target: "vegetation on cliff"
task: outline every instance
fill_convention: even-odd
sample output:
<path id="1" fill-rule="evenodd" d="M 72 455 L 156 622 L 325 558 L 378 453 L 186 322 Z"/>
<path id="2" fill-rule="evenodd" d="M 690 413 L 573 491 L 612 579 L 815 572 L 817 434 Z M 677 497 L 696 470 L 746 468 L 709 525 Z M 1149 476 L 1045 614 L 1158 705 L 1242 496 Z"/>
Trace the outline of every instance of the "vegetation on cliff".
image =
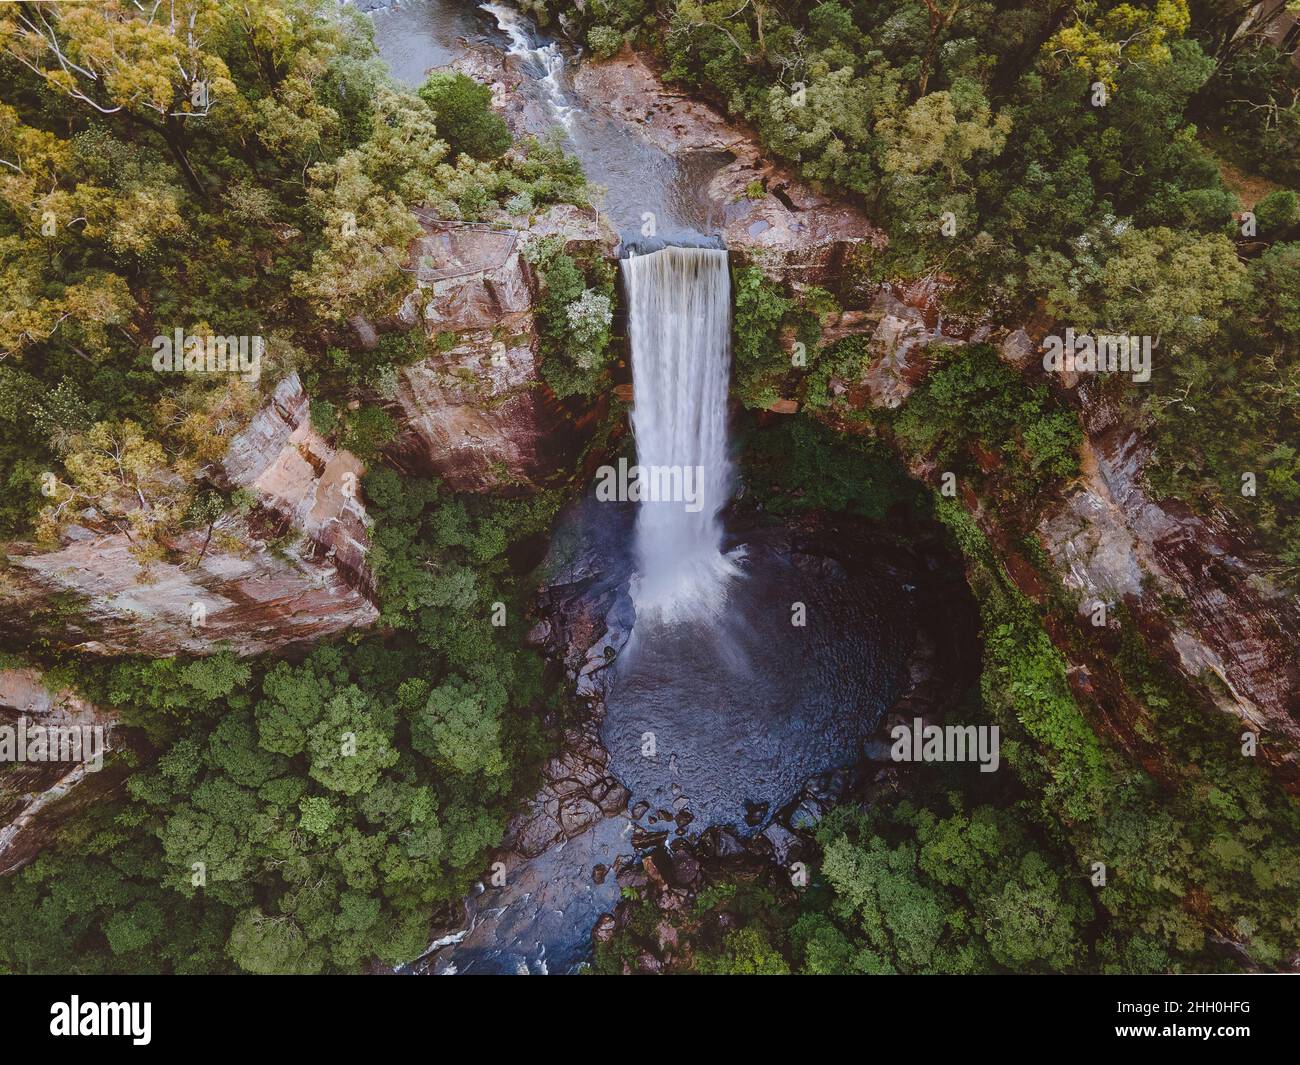
<path id="1" fill-rule="evenodd" d="M 462 77 L 434 77 L 416 94 L 394 87 L 377 60 L 367 21 L 327 0 L 195 0 L 150 10 L 111 2 L 53 9 L 20 3 L 0 13 L 5 101 L 0 108 L 0 268 L 8 298 L 0 323 L 0 535 L 48 534 L 93 506 L 95 519 L 128 532 L 142 558 L 162 557 L 169 533 L 253 500 L 225 498 L 202 480 L 274 380 L 296 369 L 312 390 L 314 425 L 373 463 L 396 429 L 381 405 L 396 367 L 425 357 L 423 332 L 386 334 L 368 351 L 352 345 L 346 319 L 390 315 L 414 286 L 405 269 L 418 208 L 473 222 L 514 208 L 583 199 L 583 174 L 554 144 L 512 144 L 484 89 Z M 383 632 L 318 648 L 302 662 L 238 659 L 89 661 L 49 652 L 43 664 L 103 706 L 118 709 L 127 740 L 113 757 L 133 767 L 123 793 L 64 825 L 51 847 L 0 885 L 0 970 L 11 972 L 327 972 L 413 959 L 426 945 L 432 912 L 464 895 L 547 749 L 537 724 L 546 702 L 538 656 L 520 649 L 526 587 L 508 553 L 548 526 L 557 502 L 549 495 L 521 501 L 455 498 L 438 484 L 377 468 L 360 486 L 374 523 L 369 565 L 379 591 Z M 151 337 L 183 334 L 265 338 L 260 375 L 155 373 Z"/>
<path id="2" fill-rule="evenodd" d="M 168 533 L 209 522 L 222 502 L 201 491 L 198 474 L 222 452 L 273 382 L 298 369 L 318 400 L 382 397 L 391 387 L 393 367 L 423 357 L 423 338 L 415 334 L 362 352 L 343 323 L 357 315 L 382 320 L 415 288 L 407 263 L 409 242 L 423 231 L 411 208 L 474 222 L 504 214 L 506 205 L 583 201 L 582 171 L 553 144 L 512 143 L 486 89 L 461 75 L 436 75 L 415 94 L 394 85 L 377 56 L 368 19 L 329 0 L 193 0 L 151 11 L 113 0 L 55 10 L 28 4 L 7 5 L 0 17 L 0 71 L 6 88 L 0 110 L 0 273 L 8 299 L 0 321 L 0 536 L 11 538 L 37 531 L 49 538 L 87 507 L 131 536 L 142 559 L 160 556 Z M 261 358 L 229 371 L 176 374 L 155 371 L 158 346 L 178 335 L 199 340 L 199 361 L 212 364 L 212 339 L 261 343 Z M 345 440 L 370 456 L 387 438 L 377 410 L 351 414 L 338 405 Z"/>
<path id="3" fill-rule="evenodd" d="M 37 14 L 29 3 L 0 13 L 0 275 L 8 298 L 0 334 L 0 536 L 54 535 L 80 512 L 129 534 L 141 559 L 160 558 L 173 531 L 208 524 L 232 502 L 202 479 L 277 375 L 297 369 L 312 395 L 312 425 L 376 467 L 364 480 L 382 628 L 290 660 L 46 660 L 42 664 L 121 716 L 131 740 L 113 756 L 133 769 L 122 793 L 64 826 L 53 846 L 0 885 L 0 971 L 322 973 L 411 960 L 426 946 L 431 913 L 450 913 L 534 782 L 558 699 L 521 637 L 528 569 L 561 500 L 464 497 L 380 465 L 399 428 L 386 410 L 398 369 L 427 355 L 423 332 L 386 333 L 364 350 L 350 341 L 349 318 L 390 319 L 411 287 L 405 249 L 420 231 L 412 207 L 472 223 L 584 198 L 582 173 L 554 142 L 513 144 L 483 85 L 442 73 L 411 94 L 387 81 L 362 21 L 325 0 L 183 0 L 177 22 L 112 1 Z M 750 266 L 735 272 L 735 391 L 749 409 L 797 393 L 803 413 L 743 439 L 744 501 L 783 517 L 809 508 L 941 529 L 964 565 L 981 610 L 982 677 L 960 707 L 967 721 L 1000 726 L 1007 772 L 994 783 L 944 770 L 910 781 L 904 802 L 838 808 L 817 828 L 813 883 L 796 894 L 778 876 L 719 876 L 678 916 L 680 969 L 721 973 L 1161 971 L 1223 968 L 1225 956 L 1278 967 L 1300 946 L 1300 809 L 1240 746 L 1239 730 L 1195 684 L 1165 668 L 1134 624 L 1107 629 L 1102 678 L 1072 669 L 1065 652 L 1085 642 L 1075 604 L 1058 595 L 1033 537 L 1038 510 L 1080 471 L 1076 414 L 979 344 L 947 347 L 897 411 L 868 411 L 847 390 L 871 357 L 861 335 L 821 342 L 836 301 L 818 287 L 780 288 Z M 946 273 L 960 282 L 953 302 L 1040 313 L 1079 328 L 1160 338 L 1152 385 L 1113 396 L 1156 446 L 1148 487 L 1205 509 L 1221 504 L 1253 524 L 1283 579 L 1300 574 L 1300 211 L 1295 74 L 1271 45 L 1182 0 L 1069 8 L 1001 3 L 734 3 L 691 0 L 535 0 L 530 11 L 558 15 L 602 57 L 629 41 L 658 53 L 672 79 L 721 101 L 809 179 L 856 195 L 891 232 L 889 253 L 859 268 L 881 281 Z M 560 399 L 599 395 L 613 359 L 613 270 L 547 240 L 523 251 L 536 276 L 543 380 Z M 154 373 L 151 338 L 187 334 L 266 338 L 265 376 Z M 597 970 L 619 971 L 659 938 L 663 916 L 640 904 L 627 928 L 597 952 Z M 957 473 L 967 506 L 921 489 L 907 468 Z M 1093 679 L 1130 700 L 1132 735 L 1119 735 Z M 1008 572 L 1013 562 L 1043 588 L 1032 601 Z M 1249 189 L 1220 160 L 1245 150 Z M 1258 494 L 1240 492 L 1244 472 L 1258 474 Z"/>
<path id="4" fill-rule="evenodd" d="M 711 97 L 754 126 L 770 151 L 796 164 L 805 178 L 856 194 L 891 237 L 890 249 L 869 266 L 879 279 L 909 279 L 942 272 L 963 282 L 947 302 L 1020 314 L 1032 306 L 1079 330 L 1156 339 L 1153 382 L 1118 396 L 1146 423 L 1158 450 L 1147 474 L 1154 489 L 1204 508 L 1223 505 L 1256 528 L 1281 578 L 1294 581 L 1300 556 L 1300 490 L 1296 294 L 1300 289 L 1300 95 L 1300 73 L 1258 26 L 1237 34 L 1243 12 L 1206 2 L 1100 3 L 1081 6 L 961 1 L 953 3 L 806 0 L 785 4 L 689 0 L 532 0 L 520 6 L 608 55 L 625 41 L 659 57 L 668 79 Z M 776 397 L 771 381 L 789 376 L 789 353 L 768 342 L 750 353 L 743 330 L 736 353 L 743 395 L 761 407 Z M 738 307 L 805 333 L 809 330 L 743 273 L 737 279 Z M 808 349 L 807 396 L 820 404 L 818 364 L 836 356 Z M 1241 491 L 1246 472 L 1268 488 L 1251 497 Z M 750 373 L 764 360 L 769 374 Z"/>

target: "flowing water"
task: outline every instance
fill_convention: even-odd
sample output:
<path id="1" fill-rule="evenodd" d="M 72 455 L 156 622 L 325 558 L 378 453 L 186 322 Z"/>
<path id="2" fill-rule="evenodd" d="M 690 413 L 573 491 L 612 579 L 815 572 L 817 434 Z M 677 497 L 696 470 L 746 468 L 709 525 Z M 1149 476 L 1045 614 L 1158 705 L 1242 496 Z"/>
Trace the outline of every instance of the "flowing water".
<path id="1" fill-rule="evenodd" d="M 642 254 L 635 246 L 621 264 L 626 296 L 635 400 L 631 418 L 642 488 L 636 531 L 638 573 L 631 588 L 638 619 L 668 624 L 699 615 L 717 616 L 724 606 L 728 585 L 739 571 L 722 550 L 723 530 L 719 515 L 729 496 L 732 478 L 727 436 L 727 398 L 730 362 L 731 295 L 727 252 L 718 248 L 666 246 Z"/>
<path id="2" fill-rule="evenodd" d="M 467 43 L 488 43 L 483 17 L 473 4 L 446 3 L 441 0 L 407 0 L 389 5 L 382 0 L 367 0 L 358 7 L 373 7 L 371 14 L 375 29 L 376 41 L 393 77 L 403 84 L 414 87 L 422 84 L 430 69 L 450 64 L 465 52 Z"/>
<path id="3" fill-rule="evenodd" d="M 679 160 L 650 145 L 631 126 L 591 116 L 571 89 L 571 51 L 541 37 L 519 12 L 499 4 L 470 5 L 444 0 L 406 0 L 374 13 L 378 45 L 398 78 L 413 85 L 475 44 L 491 44 L 513 55 L 527 76 L 519 91 L 560 130 L 592 180 L 609 189 L 603 208 L 625 236 L 622 265 L 633 376 L 632 427 L 638 462 L 668 499 L 602 503 L 595 492 L 570 508 L 557 525 L 550 569 L 569 573 L 548 583 L 610 606 L 609 623 L 632 633 L 608 671 L 600 736 L 611 772 L 631 791 L 629 809 L 530 859 L 512 858 L 506 887 L 483 887 L 466 901 L 466 924 L 410 968 L 422 972 L 571 972 L 588 956 L 592 923 L 620 898 L 616 877 L 593 878 L 592 867 L 632 857 L 631 828 L 663 829 L 666 816 L 690 824 L 676 832 L 694 836 L 711 825 L 728 825 L 742 835 L 760 830 L 811 776 L 855 762 L 893 697 L 911 645 L 914 622 L 901 577 L 859 546 L 767 525 L 728 528 L 724 516 L 734 481 L 727 430 L 731 298 L 727 252 L 705 237 L 713 217 L 701 191 L 720 158 L 699 154 Z M 644 212 L 654 212 L 663 239 L 649 246 L 635 236 Z"/>
<path id="4" fill-rule="evenodd" d="M 645 213 L 654 214 L 659 233 L 707 232 L 714 228 L 713 211 L 702 193 L 711 175 L 726 159 L 725 153 L 699 153 L 680 159 L 651 146 L 626 124 L 584 110 L 571 84 L 572 52 L 539 34 L 525 15 L 503 3 L 458 3 L 453 0 L 401 0 L 373 11 L 377 44 L 394 77 L 406 85 L 419 86 L 431 69 L 449 64 L 474 45 L 493 45 L 517 60 L 526 78 L 519 91 L 564 134 L 566 148 L 581 160 L 590 182 L 604 189 L 602 207 L 620 233 L 639 234 Z"/>
<path id="5" fill-rule="evenodd" d="M 516 10 L 503 4 L 485 3 L 479 6 L 495 19 L 498 27 L 509 39 L 508 53 L 524 60 L 537 75 L 537 84 L 542 88 L 551 111 L 560 126 L 567 131 L 572 130 L 577 108 L 570 103 L 561 82 L 567 64 L 558 44 L 554 42 L 537 42 L 523 16 Z"/>

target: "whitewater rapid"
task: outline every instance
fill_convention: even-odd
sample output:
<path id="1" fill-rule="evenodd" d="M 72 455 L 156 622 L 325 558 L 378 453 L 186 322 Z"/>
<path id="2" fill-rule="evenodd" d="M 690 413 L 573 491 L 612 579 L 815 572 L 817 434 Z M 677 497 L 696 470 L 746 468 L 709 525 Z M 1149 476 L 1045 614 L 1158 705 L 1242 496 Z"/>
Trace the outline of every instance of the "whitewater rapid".
<path id="1" fill-rule="evenodd" d="M 732 475 L 727 428 L 727 398 L 730 368 L 731 295 L 727 251 L 715 248 L 666 246 L 642 255 L 634 249 L 621 263 L 627 300 L 634 397 L 631 419 L 638 464 L 648 482 L 676 489 L 639 502 L 635 538 L 638 571 L 631 590 L 639 619 L 656 617 L 667 623 L 719 612 L 725 602 L 727 582 L 739 573 L 735 561 L 723 552 L 723 530 L 720 513 L 731 493 Z"/>

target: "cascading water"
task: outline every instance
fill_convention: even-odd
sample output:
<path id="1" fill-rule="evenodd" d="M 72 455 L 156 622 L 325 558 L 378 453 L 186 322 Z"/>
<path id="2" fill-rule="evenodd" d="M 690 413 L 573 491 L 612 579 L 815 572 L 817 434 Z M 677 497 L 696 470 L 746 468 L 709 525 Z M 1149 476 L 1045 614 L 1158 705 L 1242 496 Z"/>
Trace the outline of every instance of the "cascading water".
<path id="1" fill-rule="evenodd" d="M 499 29 L 506 34 L 510 42 L 508 54 L 516 56 L 533 65 L 538 75 L 538 81 L 545 89 L 548 102 L 560 124 L 567 130 L 571 129 L 575 108 L 568 102 L 559 81 L 565 65 L 564 56 L 556 43 L 534 44 L 529 23 L 519 11 L 501 4 L 482 3 L 480 9 L 489 13 L 496 19 Z"/>
<path id="2" fill-rule="evenodd" d="M 727 252 L 718 248 L 667 246 L 645 254 L 631 253 L 621 264 L 627 298 L 634 394 L 632 421 L 641 489 L 636 531 L 638 571 L 631 590 L 638 617 L 656 617 L 667 622 L 718 612 L 726 599 L 726 582 L 740 571 L 722 549 L 723 531 L 719 514 L 730 493 L 731 471 L 726 426 L 730 355 L 730 290 Z"/>

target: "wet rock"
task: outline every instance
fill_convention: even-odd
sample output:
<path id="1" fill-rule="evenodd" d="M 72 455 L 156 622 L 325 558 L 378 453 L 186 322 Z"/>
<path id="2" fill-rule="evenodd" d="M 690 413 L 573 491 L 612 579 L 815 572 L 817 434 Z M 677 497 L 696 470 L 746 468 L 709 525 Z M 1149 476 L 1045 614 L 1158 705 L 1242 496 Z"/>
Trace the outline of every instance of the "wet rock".
<path id="1" fill-rule="evenodd" d="M 863 748 L 863 755 L 866 760 L 879 763 L 889 763 L 893 761 L 891 754 L 891 744 L 884 740 L 877 739 L 868 742 Z"/>
<path id="2" fill-rule="evenodd" d="M 666 956 L 678 948 L 679 942 L 677 929 L 668 921 L 661 921 L 656 927 L 656 937 L 660 954 Z"/>
<path id="3" fill-rule="evenodd" d="M 636 850 L 641 850 L 662 845 L 667 840 L 669 833 L 665 831 L 650 831 L 635 825 L 631 833 L 631 844 Z"/>
<path id="4" fill-rule="evenodd" d="M 786 866 L 796 852 L 802 845 L 800 838 L 777 822 L 775 820 L 764 829 L 762 835 L 771 843 L 773 859 L 781 866 Z"/>
<path id="5" fill-rule="evenodd" d="M 635 891 L 646 887 L 650 880 L 645 872 L 633 866 L 629 865 L 616 873 L 616 880 L 621 890 Z"/>
<path id="6" fill-rule="evenodd" d="M 790 813 L 788 819 L 789 826 L 796 831 L 814 829 L 825 816 L 826 808 L 814 798 L 806 795 Z"/>
<path id="7" fill-rule="evenodd" d="M 562 805 L 560 813 L 560 825 L 565 835 L 570 836 L 579 833 L 602 816 L 600 808 L 593 802 L 585 798 L 570 799 Z"/>
<path id="8" fill-rule="evenodd" d="M 513 848 L 526 858 L 534 858 L 540 855 L 563 838 L 564 834 L 554 818 L 543 814 L 539 814 L 521 823 L 513 837 Z"/>
<path id="9" fill-rule="evenodd" d="M 701 875 L 701 869 L 700 864 L 688 847 L 674 847 L 671 852 L 672 870 L 672 879 L 677 886 L 688 887 L 698 887 Z"/>
<path id="10" fill-rule="evenodd" d="M 745 852 L 744 844 L 730 828 L 725 826 L 712 826 L 701 836 L 699 845 L 702 853 L 714 858 L 724 858 L 737 856 Z"/>
<path id="11" fill-rule="evenodd" d="M 629 792 L 612 777 L 607 777 L 592 789 L 590 794 L 592 799 L 597 802 L 604 813 L 611 815 L 624 811 L 630 798 Z"/>
<path id="12" fill-rule="evenodd" d="M 657 847 L 642 860 L 642 867 L 649 881 L 659 888 L 664 888 L 673 882 L 674 874 L 672 858 L 662 846 Z"/>
<path id="13" fill-rule="evenodd" d="M 660 912 L 667 913 L 688 914 L 692 908 L 694 897 L 693 893 L 689 888 L 679 887 L 673 887 L 660 892 L 656 900 L 656 905 Z"/>
<path id="14" fill-rule="evenodd" d="M 593 930 L 593 939 L 595 943 L 606 944 L 612 941 L 617 930 L 615 918 L 608 913 L 599 918 Z"/>

